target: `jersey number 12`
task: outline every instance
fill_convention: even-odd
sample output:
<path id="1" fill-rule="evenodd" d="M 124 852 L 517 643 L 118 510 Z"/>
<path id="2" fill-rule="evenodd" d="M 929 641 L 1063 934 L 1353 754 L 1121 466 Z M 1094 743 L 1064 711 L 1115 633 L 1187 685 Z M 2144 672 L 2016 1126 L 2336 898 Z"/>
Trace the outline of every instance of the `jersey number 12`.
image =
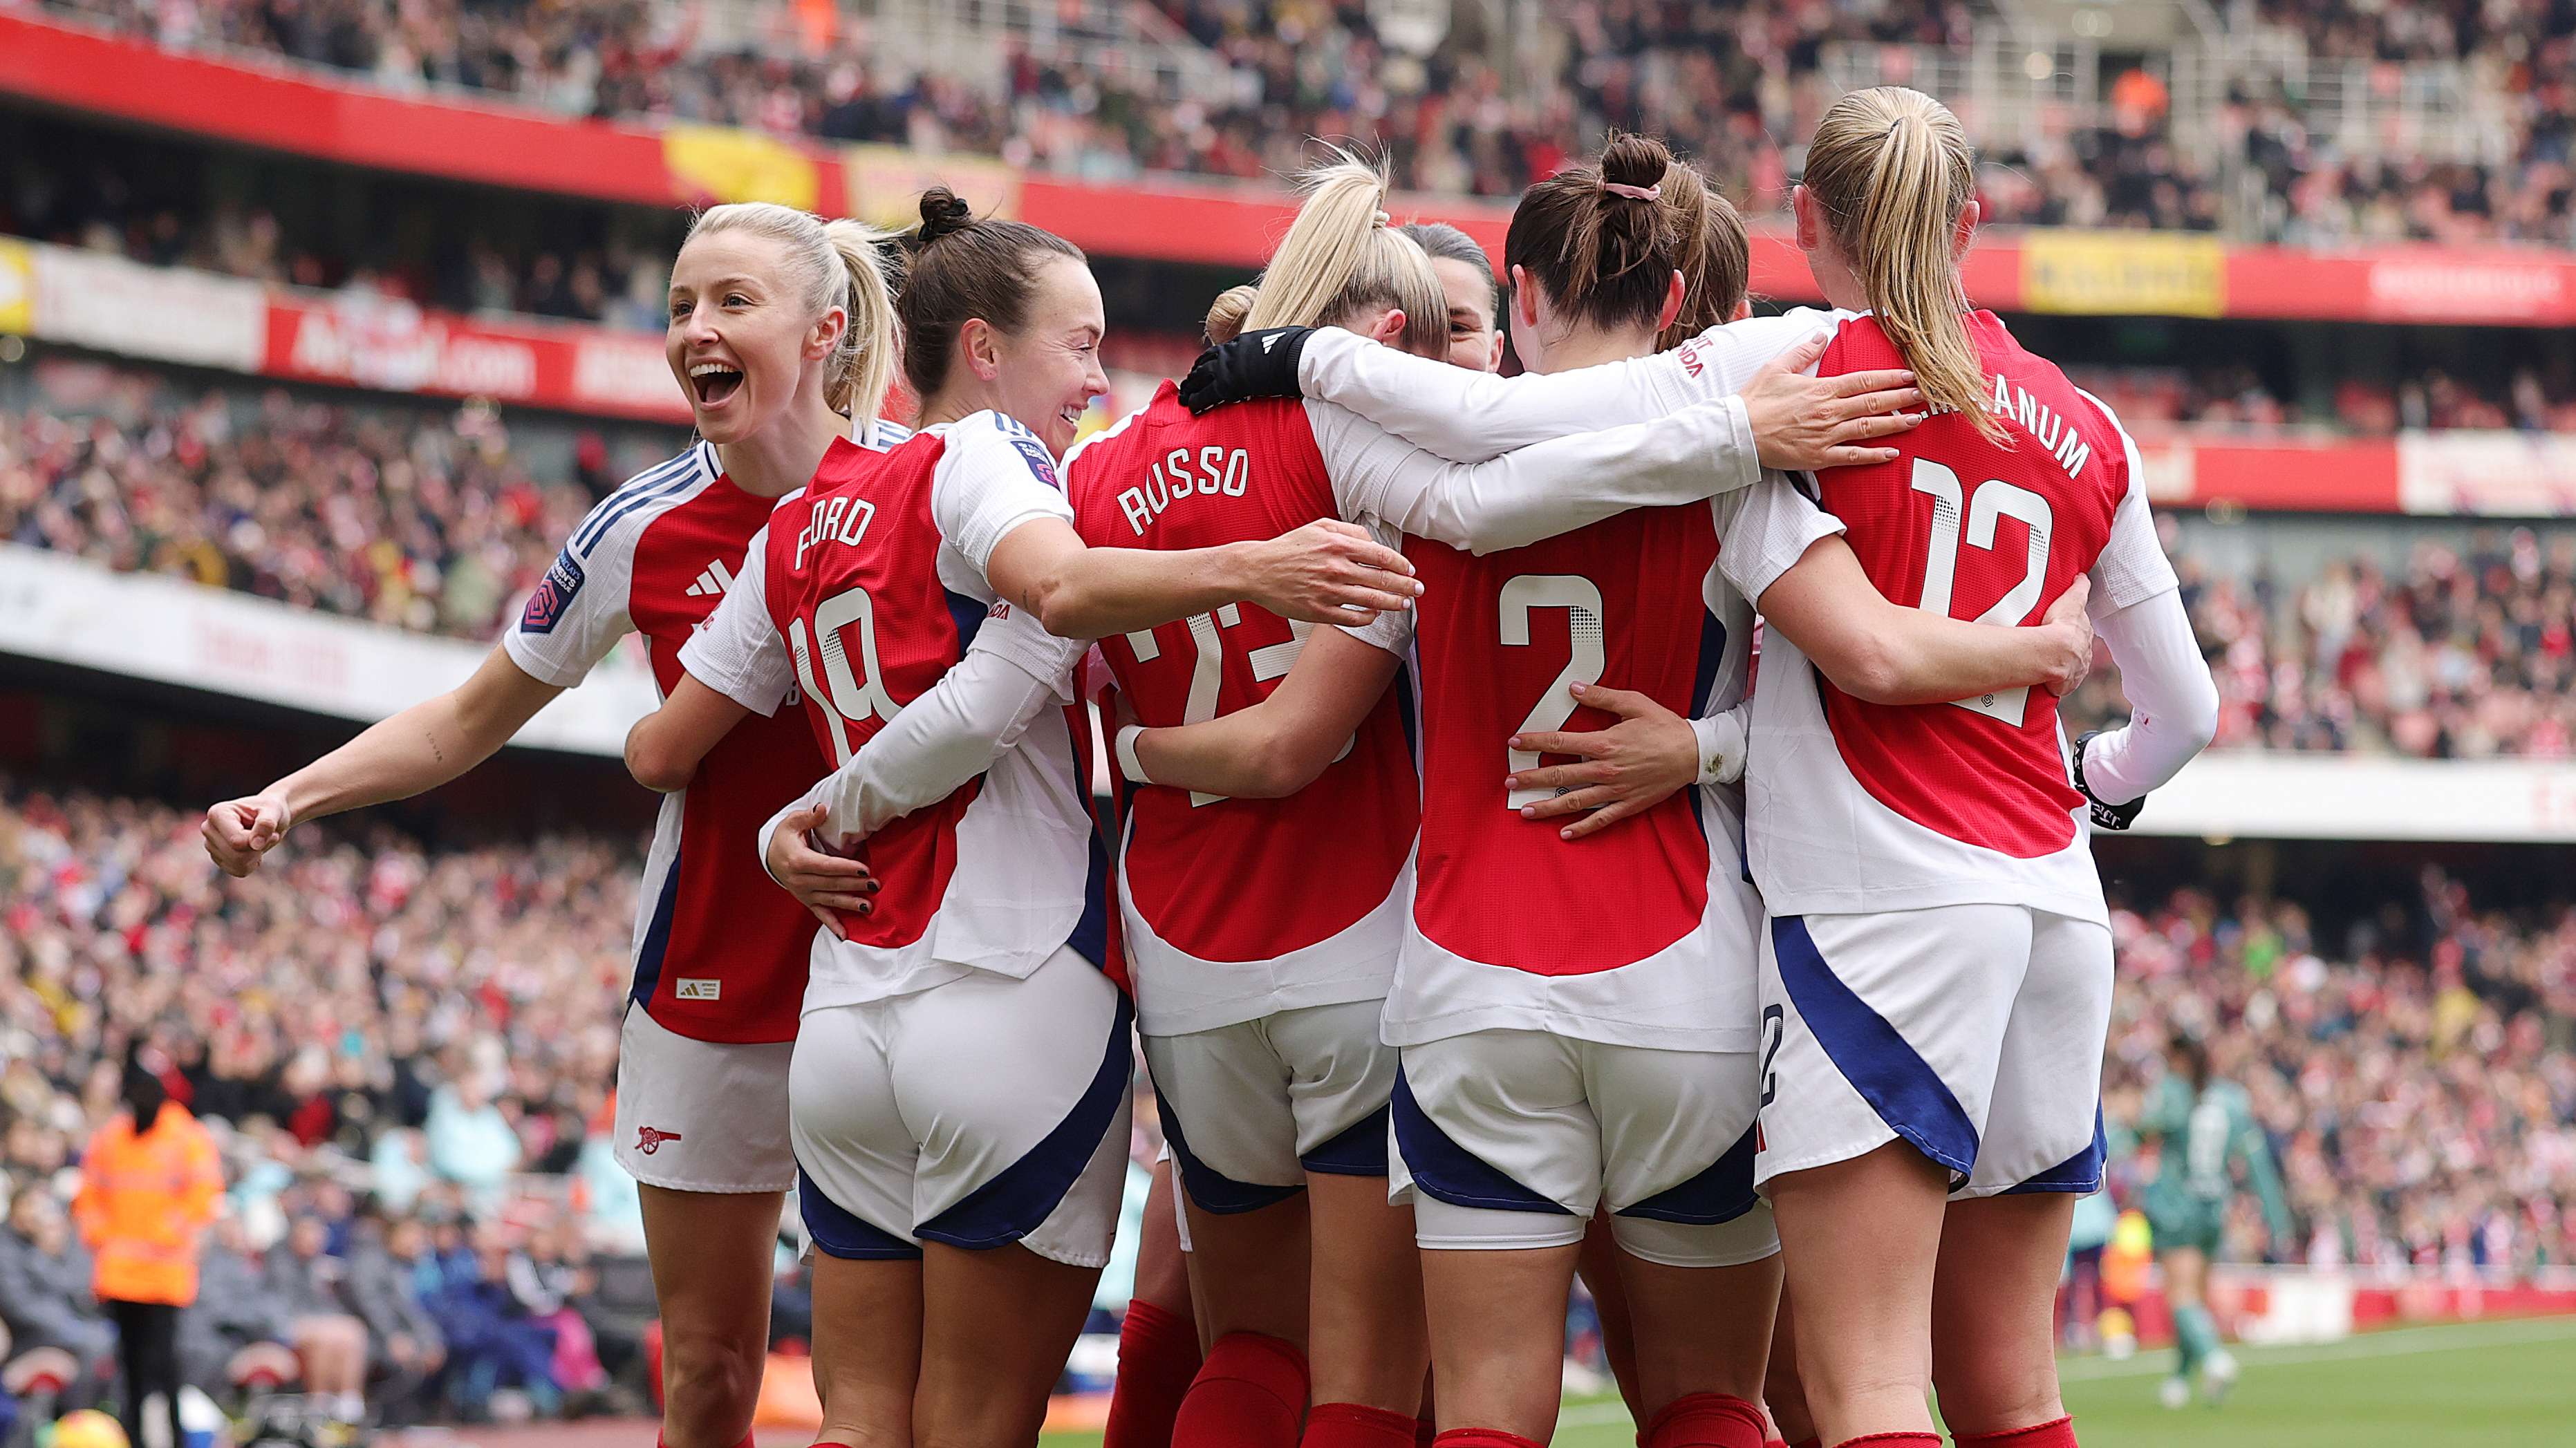
<path id="1" fill-rule="evenodd" d="M 1965 503 L 1965 543 L 1992 552 L 2000 519 L 2008 516 L 2023 522 L 2029 531 L 2025 575 L 1975 622 L 2013 626 L 2021 624 L 2039 599 L 2044 586 L 2054 513 L 2046 497 L 2001 479 L 1989 479 L 1977 485 L 1972 495 L 1966 494 L 1958 473 L 1942 464 L 1918 457 L 1912 465 L 1911 488 L 1931 496 L 1934 504 L 1918 608 L 1949 617 L 1958 556 L 1962 545 L 1962 512 Z M 2026 715 L 2028 688 L 2020 687 L 1953 702 L 1956 706 L 2020 727 Z"/>

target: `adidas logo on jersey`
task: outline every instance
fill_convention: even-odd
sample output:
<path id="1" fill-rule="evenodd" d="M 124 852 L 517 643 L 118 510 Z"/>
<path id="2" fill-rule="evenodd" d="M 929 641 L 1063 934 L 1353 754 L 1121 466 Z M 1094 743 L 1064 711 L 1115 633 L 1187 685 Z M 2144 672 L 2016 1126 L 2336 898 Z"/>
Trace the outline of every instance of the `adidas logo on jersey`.
<path id="1" fill-rule="evenodd" d="M 685 592 L 687 597 L 720 596 L 728 590 L 734 577 L 725 567 L 722 561 L 718 560 L 709 564 Z"/>

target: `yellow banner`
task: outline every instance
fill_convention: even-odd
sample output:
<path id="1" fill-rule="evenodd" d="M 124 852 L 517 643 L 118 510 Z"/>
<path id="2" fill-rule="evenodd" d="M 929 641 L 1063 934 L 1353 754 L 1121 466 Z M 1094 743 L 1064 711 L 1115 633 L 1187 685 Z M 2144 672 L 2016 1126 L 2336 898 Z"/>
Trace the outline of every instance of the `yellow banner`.
<path id="1" fill-rule="evenodd" d="M 817 164 L 793 146 L 771 138 L 731 128 L 681 125 L 663 131 L 666 167 L 682 200 L 712 199 L 718 202 L 771 201 L 810 211 L 816 206 L 820 179 Z"/>
<path id="2" fill-rule="evenodd" d="M 32 334 L 34 325 L 34 251 L 24 243 L 0 239 L 0 333 Z"/>
<path id="3" fill-rule="evenodd" d="M 2021 234 L 2023 310 L 2070 314 L 2220 316 L 2226 307 L 2225 247 L 2213 237 L 2126 232 L 2035 230 Z"/>
<path id="4" fill-rule="evenodd" d="M 1016 218 L 1020 207 L 1020 171 L 998 159 L 961 155 L 919 155 L 906 148 L 887 145 L 857 144 L 842 147 L 847 210 L 851 216 L 878 226 L 901 229 L 919 222 L 918 194 L 932 185 L 945 185 L 968 201 L 978 217 Z"/>

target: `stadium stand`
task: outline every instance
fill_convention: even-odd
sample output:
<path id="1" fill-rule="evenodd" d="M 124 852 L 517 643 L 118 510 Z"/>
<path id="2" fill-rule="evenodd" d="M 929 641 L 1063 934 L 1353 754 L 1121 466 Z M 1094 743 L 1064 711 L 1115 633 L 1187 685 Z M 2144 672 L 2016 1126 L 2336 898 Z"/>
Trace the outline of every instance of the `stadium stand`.
<path id="1" fill-rule="evenodd" d="M 55 7 L 178 47 L 243 47 L 369 76 L 387 86 L 447 85 L 496 92 L 579 115 L 655 117 L 1002 155 L 1017 164 L 1101 178 L 1160 171 L 1261 178 L 1294 169 L 1307 136 L 1347 137 L 1388 149 L 1408 189 L 1509 197 L 1616 126 L 1670 137 L 1761 211 L 1784 204 L 1789 166 L 1778 141 L 1866 70 L 1918 69 L 1917 51 L 1969 51 L 1977 5 L 1602 2 L 1549 8 L 1538 30 L 1498 56 L 1462 32 L 1425 54 L 1382 33 L 1366 5 L 1315 0 L 1156 0 L 1173 44 L 1191 47 L 1214 79 L 1183 94 L 1078 56 L 1017 45 L 994 63 L 955 67 L 907 53 L 904 7 L 881 3 L 846 21 L 830 6 L 769 6 L 714 35 L 698 9 L 602 0 L 557 7 L 409 6 L 365 0 L 321 12 L 190 0 L 55 0 Z M 2144 66 L 2119 73 L 2100 107 L 2037 121 L 2018 144 L 1989 143 L 1987 191 L 1994 221 L 2211 230 L 2288 239 L 2569 240 L 2576 88 L 2576 16 L 2548 0 L 2454 4 L 2381 8 L 2293 2 L 2260 7 L 2265 35 L 2323 75 L 2337 59 L 2369 67 L 2369 87 L 2403 88 L 2405 67 L 2442 67 L 2436 81 L 2493 95 L 2498 144 L 2486 155 L 2452 160 L 2353 152 L 2304 85 L 2235 83 L 2212 108 L 2207 145 L 2177 144 L 2170 81 Z M 1072 6 L 1084 21 L 1117 5 Z"/>

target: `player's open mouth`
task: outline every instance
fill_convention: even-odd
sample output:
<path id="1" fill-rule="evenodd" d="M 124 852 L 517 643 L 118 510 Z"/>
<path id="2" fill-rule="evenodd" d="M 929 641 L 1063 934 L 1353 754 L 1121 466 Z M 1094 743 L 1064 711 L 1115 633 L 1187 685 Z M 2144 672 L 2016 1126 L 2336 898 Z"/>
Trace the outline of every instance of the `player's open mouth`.
<path id="1" fill-rule="evenodd" d="M 701 406 L 712 406 L 722 402 L 739 388 L 743 380 L 743 372 L 720 362 L 701 362 L 692 366 L 688 374 Z"/>
<path id="2" fill-rule="evenodd" d="M 1073 405 L 1062 409 L 1059 415 L 1068 427 L 1078 430 L 1087 405 Z"/>

